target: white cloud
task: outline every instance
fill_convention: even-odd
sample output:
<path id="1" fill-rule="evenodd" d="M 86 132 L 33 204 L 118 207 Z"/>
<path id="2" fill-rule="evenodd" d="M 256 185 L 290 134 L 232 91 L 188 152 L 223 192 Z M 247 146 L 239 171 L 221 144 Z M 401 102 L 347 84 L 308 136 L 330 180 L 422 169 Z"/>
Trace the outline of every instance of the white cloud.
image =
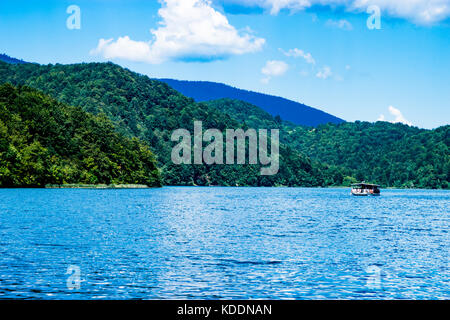
<path id="1" fill-rule="evenodd" d="M 326 25 L 330 27 L 334 27 L 348 31 L 353 30 L 353 28 L 352 24 L 348 21 L 344 19 L 336 20 L 329 19 L 326 23 Z"/>
<path id="2" fill-rule="evenodd" d="M 288 66 L 285 62 L 276 60 L 270 60 L 272 61 L 267 61 L 266 65 L 263 67 L 261 71 L 264 75 L 269 76 L 280 76 L 282 75 L 288 70 Z"/>
<path id="3" fill-rule="evenodd" d="M 311 70 L 316 77 L 322 79 L 327 79 L 334 75 L 329 66 L 324 66 L 321 68 L 317 68 L 315 59 L 312 57 L 311 53 L 308 53 L 300 49 L 296 48 L 285 51 L 281 48 L 279 49 L 286 57 L 293 57 L 297 58 L 298 57 L 303 58 L 306 62 L 312 66 Z M 337 74 L 333 77 L 333 79 L 340 82 L 345 80 L 343 77 Z M 301 70 L 299 74 L 304 77 L 308 76 L 309 72 L 305 70 Z M 350 66 L 346 65 L 346 70 L 350 70 Z M 265 82 L 269 82 L 270 78 L 265 80 Z"/>
<path id="4" fill-rule="evenodd" d="M 285 51 L 281 48 L 279 49 L 286 57 L 298 57 L 303 58 L 306 62 L 312 66 L 311 70 L 316 77 L 320 79 L 327 79 L 333 76 L 333 79 L 340 82 L 345 80 L 342 76 L 333 73 L 330 67 L 325 65 L 321 68 L 316 67 L 316 62 L 312 55 L 300 49 L 296 48 Z M 305 70 L 301 70 L 299 74 L 304 77 L 308 76 L 309 72 Z M 347 64 L 344 68 L 348 71 L 351 67 Z M 266 84 L 271 79 L 265 79 Z"/>
<path id="5" fill-rule="evenodd" d="M 316 75 L 316 77 L 321 79 L 325 79 L 329 78 L 333 74 L 330 67 L 326 66 L 325 66 L 321 68 Z"/>
<path id="6" fill-rule="evenodd" d="M 382 113 L 380 116 L 377 120 L 378 121 L 387 121 L 393 123 L 400 123 L 412 126 L 412 122 L 409 121 L 405 119 L 405 118 L 400 110 L 392 106 L 389 106 L 388 110 L 391 115 L 394 116 L 394 120 L 390 121 L 386 120 L 385 116 Z"/>
<path id="7" fill-rule="evenodd" d="M 267 61 L 265 66 L 261 69 L 261 73 L 266 76 L 260 81 L 263 83 L 267 84 L 270 80 L 272 77 L 276 77 L 281 76 L 286 73 L 289 67 L 288 64 L 282 61 L 274 60 L 270 60 L 272 61 Z"/>
<path id="8" fill-rule="evenodd" d="M 286 52 L 281 49 L 280 50 L 285 56 L 290 57 L 299 57 L 303 58 L 306 62 L 310 64 L 315 65 L 316 61 L 315 60 L 312 56 L 311 53 L 307 53 L 302 50 L 301 50 L 297 48 L 293 48 L 295 49 L 290 49 L 290 50 Z"/>
<path id="9" fill-rule="evenodd" d="M 270 10 L 271 14 L 277 14 L 280 10 L 285 9 L 296 11 L 307 9 L 315 5 L 326 6 L 333 8 L 340 7 L 355 12 L 365 12 L 368 7 L 372 5 L 378 5 L 382 11 L 382 14 L 386 13 L 391 16 L 412 21 L 419 24 L 432 24 L 446 19 L 450 17 L 450 0 L 222 0 L 222 2 L 226 2 L 248 6 L 258 6 Z"/>
<path id="10" fill-rule="evenodd" d="M 265 39 L 255 37 L 248 32 L 240 33 L 232 26 L 224 15 L 212 7 L 210 0 L 161 0 L 162 8 L 157 12 L 161 18 L 160 25 L 156 30 L 151 30 L 153 41 L 136 41 L 127 36 L 120 37 L 116 40 L 112 39 L 100 39 L 97 48 L 91 50 L 91 54 L 101 55 L 107 59 L 120 58 L 135 61 L 158 64 L 168 60 L 211 60 L 224 58 L 233 55 L 239 55 L 259 51 L 265 43 Z"/>

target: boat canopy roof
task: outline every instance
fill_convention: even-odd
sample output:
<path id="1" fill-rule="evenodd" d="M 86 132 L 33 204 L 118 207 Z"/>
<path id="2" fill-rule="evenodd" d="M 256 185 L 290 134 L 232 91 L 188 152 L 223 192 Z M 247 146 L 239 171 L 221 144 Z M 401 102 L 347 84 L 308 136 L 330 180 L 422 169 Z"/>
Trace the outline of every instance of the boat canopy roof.
<path id="1" fill-rule="evenodd" d="M 363 182 L 362 183 L 358 183 L 350 185 L 353 187 L 362 187 L 377 188 L 381 186 L 376 184 L 371 184 Z"/>

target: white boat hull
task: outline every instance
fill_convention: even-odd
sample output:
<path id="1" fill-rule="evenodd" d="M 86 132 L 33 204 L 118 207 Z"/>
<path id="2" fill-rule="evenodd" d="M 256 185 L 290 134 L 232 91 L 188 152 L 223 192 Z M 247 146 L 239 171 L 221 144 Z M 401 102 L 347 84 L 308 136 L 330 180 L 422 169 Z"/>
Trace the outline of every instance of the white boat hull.
<path id="1" fill-rule="evenodd" d="M 379 196 L 382 194 L 378 193 L 362 192 L 357 192 L 353 191 L 352 190 L 351 195 L 356 196 Z"/>
<path id="2" fill-rule="evenodd" d="M 352 192 L 351 194 L 354 196 L 369 196 L 369 194 L 365 193 L 356 193 Z"/>

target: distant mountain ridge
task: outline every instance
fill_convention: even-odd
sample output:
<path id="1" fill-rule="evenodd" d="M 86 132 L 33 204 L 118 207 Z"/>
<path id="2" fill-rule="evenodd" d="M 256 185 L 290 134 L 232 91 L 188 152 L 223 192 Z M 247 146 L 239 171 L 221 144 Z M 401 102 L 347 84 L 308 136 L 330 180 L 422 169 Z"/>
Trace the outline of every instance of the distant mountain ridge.
<path id="1" fill-rule="evenodd" d="M 219 83 L 204 81 L 188 81 L 169 79 L 155 79 L 167 84 L 182 94 L 193 99 L 197 102 L 203 102 L 226 98 L 244 101 L 260 108 L 267 112 L 274 117 L 279 116 L 284 120 L 289 121 L 295 124 L 315 127 L 319 125 L 328 123 L 339 124 L 345 122 L 344 120 L 320 110 L 297 102 L 280 97 L 241 89 Z M 24 64 L 29 63 L 22 60 L 11 57 L 5 54 L 0 54 L 0 60 L 9 64 Z"/>
<path id="2" fill-rule="evenodd" d="M 273 116 L 279 116 L 284 120 L 289 121 L 298 125 L 311 126 L 315 127 L 321 124 L 325 124 L 330 123 L 337 124 L 345 122 L 344 120 L 320 110 L 308 106 L 297 102 L 280 97 L 270 95 L 236 88 L 220 83 L 201 81 L 188 81 L 169 79 L 156 79 L 166 83 L 170 86 L 184 95 L 194 99 L 196 102 L 202 102 L 226 98 L 231 99 L 240 100 L 254 105 L 259 107 Z"/>
<path id="3" fill-rule="evenodd" d="M 0 61 L 2 61 L 11 64 L 22 64 L 29 63 L 22 60 L 11 57 L 5 54 L 0 54 Z"/>

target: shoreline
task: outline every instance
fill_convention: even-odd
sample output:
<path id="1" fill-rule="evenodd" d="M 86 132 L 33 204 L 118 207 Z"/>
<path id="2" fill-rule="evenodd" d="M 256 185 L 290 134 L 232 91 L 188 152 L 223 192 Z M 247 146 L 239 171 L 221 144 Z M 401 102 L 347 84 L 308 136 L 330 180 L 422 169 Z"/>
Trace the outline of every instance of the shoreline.
<path id="1" fill-rule="evenodd" d="M 298 186 L 294 187 L 282 186 L 223 186 L 219 185 L 209 186 L 187 185 L 173 185 L 151 186 L 136 184 L 109 184 L 111 185 L 103 184 L 64 184 L 62 185 L 47 185 L 43 187 L 0 187 L 0 189 L 96 189 L 100 190 L 131 189 L 158 189 L 166 187 L 173 188 L 179 187 L 188 188 L 266 188 L 282 189 L 284 188 L 289 189 L 293 188 L 312 189 L 350 189 L 350 186 L 317 186 L 313 187 L 309 186 Z M 387 187 L 380 190 L 425 190 L 446 191 L 450 191 L 449 189 L 435 189 L 413 188 L 391 187 Z"/>
<path id="2" fill-rule="evenodd" d="M 103 184 L 64 184 L 62 185 L 47 185 L 43 188 L 46 189 L 146 189 L 157 188 L 155 187 L 150 187 L 146 185 L 134 184 L 109 184 L 111 185 Z"/>

